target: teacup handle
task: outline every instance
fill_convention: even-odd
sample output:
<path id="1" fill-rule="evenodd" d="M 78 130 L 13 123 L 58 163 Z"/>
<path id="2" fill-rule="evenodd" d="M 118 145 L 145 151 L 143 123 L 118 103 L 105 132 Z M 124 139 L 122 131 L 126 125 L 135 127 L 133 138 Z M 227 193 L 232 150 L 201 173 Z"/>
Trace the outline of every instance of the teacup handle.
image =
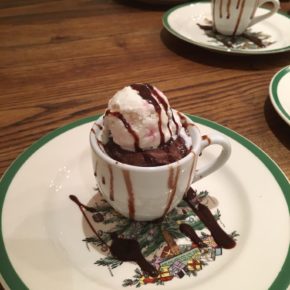
<path id="1" fill-rule="evenodd" d="M 198 169 L 196 169 L 195 175 L 193 179 L 193 182 L 197 181 L 212 173 L 221 167 L 229 159 L 231 152 L 231 146 L 229 142 L 226 138 L 219 134 L 208 134 L 210 135 L 206 135 L 202 136 L 201 149 L 201 154 L 203 150 L 209 146 L 216 144 L 221 146 L 222 150 L 217 158 L 206 165 Z"/>
<path id="2" fill-rule="evenodd" d="M 268 12 L 267 13 L 253 18 L 250 23 L 249 26 L 251 26 L 271 16 L 275 13 L 277 12 L 280 7 L 280 4 L 278 0 L 259 0 L 258 7 L 259 7 L 266 3 L 271 3 L 273 4 L 273 8 Z"/>

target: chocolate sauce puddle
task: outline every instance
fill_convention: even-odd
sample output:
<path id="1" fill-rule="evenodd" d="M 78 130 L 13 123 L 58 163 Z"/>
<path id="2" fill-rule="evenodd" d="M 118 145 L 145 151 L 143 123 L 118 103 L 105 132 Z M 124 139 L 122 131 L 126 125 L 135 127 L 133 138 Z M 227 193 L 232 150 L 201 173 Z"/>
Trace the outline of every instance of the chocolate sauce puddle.
<path id="1" fill-rule="evenodd" d="M 111 236 L 113 242 L 110 248 L 110 250 L 113 256 L 122 261 L 132 261 L 137 263 L 143 271 L 147 273 L 151 276 L 154 277 L 158 276 L 158 272 L 144 257 L 141 251 L 140 245 L 139 244 L 137 240 L 131 239 L 122 239 L 118 237 L 116 233 L 112 233 Z"/>
<path id="2" fill-rule="evenodd" d="M 96 209 L 87 206 L 81 203 L 75 195 L 70 195 L 69 197 L 73 202 L 77 204 L 89 226 L 93 232 L 102 244 L 107 246 L 110 250 L 111 254 L 116 258 L 121 261 L 127 261 L 136 262 L 144 272 L 148 273 L 150 276 L 154 277 L 158 276 L 158 272 L 144 257 L 141 251 L 140 245 L 137 240 L 131 239 L 127 239 L 119 238 L 116 233 L 111 233 L 112 243 L 110 247 L 101 237 L 93 227 L 84 210 L 95 213 Z"/>
<path id="3" fill-rule="evenodd" d="M 211 233 L 216 243 L 221 247 L 226 249 L 230 249 L 235 247 L 236 243 L 231 236 L 230 236 L 226 233 L 224 231 L 219 225 L 214 217 L 208 207 L 198 202 L 196 198 L 196 194 L 192 188 L 190 188 L 187 193 L 184 197 L 184 199 L 191 208 L 199 218 L 209 230 Z"/>
<path id="4" fill-rule="evenodd" d="M 225 46 L 229 48 L 264 48 L 274 43 L 270 41 L 264 41 L 270 37 L 270 36 L 262 33 L 254 32 L 247 31 L 240 35 L 236 36 L 237 35 L 229 36 L 223 35 L 215 31 L 214 27 L 212 25 L 202 24 L 198 24 L 200 23 L 196 24 L 203 30 L 204 30 L 207 36 L 215 39 L 215 40 L 220 42 Z M 236 32 L 235 30 L 234 35 Z"/>

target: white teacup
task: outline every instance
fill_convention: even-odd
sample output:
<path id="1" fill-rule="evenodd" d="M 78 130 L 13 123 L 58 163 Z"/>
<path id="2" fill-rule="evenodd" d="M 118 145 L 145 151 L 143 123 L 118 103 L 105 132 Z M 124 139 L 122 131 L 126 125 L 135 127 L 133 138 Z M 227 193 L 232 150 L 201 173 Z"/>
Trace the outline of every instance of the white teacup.
<path id="1" fill-rule="evenodd" d="M 213 26 L 216 31 L 220 33 L 225 35 L 229 35 L 233 36 L 242 34 L 249 27 L 273 15 L 279 9 L 280 5 L 279 0 L 212 0 L 212 12 Z M 266 3 L 272 3 L 273 7 L 266 13 L 262 15 L 254 17 L 258 7 L 259 7 Z"/>
<path id="2" fill-rule="evenodd" d="M 106 154 L 100 139 L 100 134 L 103 129 L 103 119 L 101 116 L 93 126 L 90 135 L 90 140 L 94 170 L 100 191 L 112 207 L 121 214 L 131 219 L 141 221 L 155 220 L 162 217 L 176 206 L 181 200 L 193 182 L 201 179 L 218 169 L 228 160 L 231 152 L 231 146 L 225 137 L 220 134 L 211 134 L 202 136 L 197 126 L 193 124 L 191 120 L 187 118 L 189 124 L 188 128 L 193 144 L 192 150 L 187 156 L 176 162 L 166 165 L 154 167 L 144 167 L 134 166 L 118 162 Z M 221 144 L 222 150 L 218 157 L 204 167 L 196 169 L 197 161 L 204 148 L 213 144 Z"/>

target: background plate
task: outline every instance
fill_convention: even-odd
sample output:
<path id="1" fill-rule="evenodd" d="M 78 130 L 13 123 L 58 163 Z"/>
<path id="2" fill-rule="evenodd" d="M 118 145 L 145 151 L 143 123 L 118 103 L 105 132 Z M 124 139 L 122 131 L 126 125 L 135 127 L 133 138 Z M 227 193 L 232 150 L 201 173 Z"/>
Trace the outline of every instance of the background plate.
<path id="1" fill-rule="evenodd" d="M 271 82 L 270 85 L 270 98 L 273 105 L 278 114 L 282 117 L 287 124 L 290 125 L 290 66 L 287 66 L 281 70 L 273 77 Z"/>
<path id="2" fill-rule="evenodd" d="M 290 23 L 290 18 L 283 14 L 277 13 L 265 20 L 258 23 L 251 27 L 252 32 L 262 32 L 270 36 L 270 41 L 274 43 L 264 48 L 250 49 L 241 49 L 229 48 L 222 44 L 213 41 L 213 38 L 208 37 L 203 30 L 198 27 L 197 23 L 203 23 L 205 18 L 211 20 L 211 10 L 210 3 L 206 1 L 202 2 L 196 2 L 183 4 L 172 8 L 165 13 L 163 17 L 163 25 L 168 31 L 177 37 L 189 43 L 205 48 L 221 52 L 233 54 L 268 54 L 277 53 L 290 50 L 290 35 L 289 31 Z M 267 10 L 263 8 L 258 8 L 256 14 L 257 15 L 264 14 Z"/>

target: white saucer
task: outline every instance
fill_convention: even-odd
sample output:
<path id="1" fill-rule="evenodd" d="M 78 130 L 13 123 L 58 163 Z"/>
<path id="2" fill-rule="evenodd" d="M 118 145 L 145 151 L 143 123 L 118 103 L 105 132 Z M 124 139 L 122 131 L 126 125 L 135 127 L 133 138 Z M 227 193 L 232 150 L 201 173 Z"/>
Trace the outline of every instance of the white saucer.
<path id="1" fill-rule="evenodd" d="M 271 81 L 269 89 L 270 97 L 272 103 L 274 107 L 277 112 L 286 123 L 290 126 L 290 65 L 286 67 L 285 67 L 275 74 Z"/>
<path id="2" fill-rule="evenodd" d="M 165 13 L 163 17 L 163 25 L 168 31 L 177 37 L 187 42 L 207 49 L 234 54 L 270 54 L 282 52 L 290 50 L 290 18 L 283 14 L 277 13 L 265 20 L 258 23 L 250 28 L 252 33 L 262 33 L 263 37 L 267 38 L 266 42 L 272 43 L 265 47 L 247 48 L 230 48 L 214 38 L 207 35 L 204 30 L 199 27 L 198 24 L 204 24 L 204 22 L 211 19 L 211 8 L 209 2 L 192 2 L 174 7 Z M 257 8 L 257 15 L 264 14 L 267 10 L 263 8 Z"/>
<path id="3" fill-rule="evenodd" d="M 18 157 L 1 179 L 0 210 L 1 225 L 0 230 L 0 279 L 6 289 L 28 290 L 42 290 L 59 289 L 63 290 L 96 289 L 123 289 L 124 280 L 129 289 L 136 289 L 137 284 L 129 286 L 129 282 L 142 282 L 140 278 L 140 270 L 136 264 L 127 262 L 111 268 L 94 263 L 107 256 L 102 251 L 86 245 L 83 240 L 91 236 L 92 232 L 86 232 L 84 219 L 76 205 L 70 200 L 69 195 L 76 195 L 83 204 L 95 203 L 96 192 L 88 136 L 96 116 L 75 122 L 54 131 L 39 140 Z M 229 233 L 236 230 L 238 234 L 236 248 L 224 251 L 195 274 L 190 272 L 181 277 L 175 276 L 169 281 L 164 282 L 166 289 L 179 290 L 197 289 L 201 290 L 224 289 L 244 290 L 248 289 L 263 290 L 268 289 L 275 290 L 286 289 L 289 281 L 290 254 L 289 250 L 290 230 L 289 224 L 290 188 L 288 180 L 276 164 L 260 149 L 252 143 L 236 133 L 213 122 L 194 116 L 189 116 L 205 134 L 218 132 L 227 135 L 232 146 L 232 153 L 227 163 L 217 172 L 194 184 L 198 192 L 206 190 L 219 201 L 218 209 L 221 216 L 220 224 Z M 220 149 L 213 146 L 205 151 L 201 157 L 201 164 L 209 161 Z M 141 289 L 163 289 L 158 283 L 143 283 Z"/>

